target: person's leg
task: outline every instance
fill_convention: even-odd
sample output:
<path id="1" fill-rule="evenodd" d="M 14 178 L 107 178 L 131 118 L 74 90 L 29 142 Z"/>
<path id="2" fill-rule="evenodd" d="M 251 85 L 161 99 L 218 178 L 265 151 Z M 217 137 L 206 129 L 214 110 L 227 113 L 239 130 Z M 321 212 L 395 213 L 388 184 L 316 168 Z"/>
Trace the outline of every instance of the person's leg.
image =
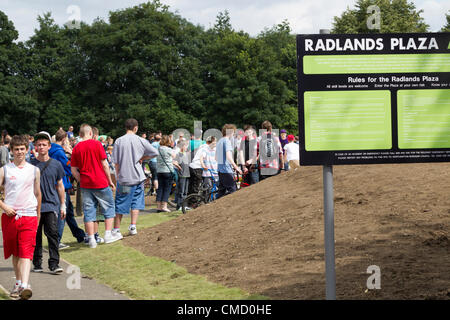
<path id="1" fill-rule="evenodd" d="M 116 215 L 115 210 L 115 204 L 113 194 L 111 188 L 107 187 L 108 188 L 100 189 L 96 190 L 94 194 L 98 203 L 100 208 L 100 212 L 104 215 L 105 221 L 105 231 L 111 231 L 113 227 L 115 215 Z"/>
<path id="2" fill-rule="evenodd" d="M 27 258 L 18 258 L 17 266 L 18 266 L 19 273 L 22 284 L 29 284 L 29 278 L 31 267 L 31 260 Z"/>
<path id="3" fill-rule="evenodd" d="M 115 204 L 113 194 L 111 188 L 107 186 L 107 188 L 95 190 L 94 195 L 98 202 L 100 210 L 104 217 L 105 225 L 105 230 L 104 241 L 106 244 L 114 242 L 123 238 L 120 232 L 112 232 L 114 224 L 114 220 L 116 215 L 115 210 Z"/>
<path id="4" fill-rule="evenodd" d="M 177 186 L 177 208 L 178 210 L 181 206 L 184 199 L 184 194 L 186 186 L 187 179 L 182 177 L 180 177 Z"/>
<path id="5" fill-rule="evenodd" d="M 236 191 L 237 189 L 236 183 L 234 180 L 233 174 L 229 173 L 225 175 L 225 177 L 226 191 L 230 194 Z"/>
<path id="6" fill-rule="evenodd" d="M 152 176 L 152 183 L 155 193 L 158 188 L 159 184 L 158 183 L 158 179 L 156 167 L 156 163 L 151 161 L 150 160 L 149 165 Z"/>
<path id="7" fill-rule="evenodd" d="M 75 218 L 74 213 L 74 208 L 72 202 L 70 198 L 70 193 L 67 189 L 66 194 L 66 216 L 65 220 L 71 231 L 72 235 L 76 238 L 79 243 L 83 241 L 86 235 L 85 231 L 80 228 L 79 227 Z M 62 231 L 61 233 L 61 238 L 62 236 Z"/>
<path id="8" fill-rule="evenodd" d="M 143 184 L 139 184 L 132 187 L 131 190 L 132 195 L 130 209 L 131 207 L 131 217 L 130 226 L 136 226 L 138 219 L 138 218 L 140 211 L 145 209 L 145 197 L 144 186 Z"/>
<path id="9" fill-rule="evenodd" d="M 257 169 L 253 169 L 255 170 L 249 173 L 250 180 L 250 184 L 255 184 L 259 182 L 259 171 Z"/>
<path id="10" fill-rule="evenodd" d="M 138 220 L 138 218 L 140 211 L 139 209 L 132 209 L 131 212 L 131 219 L 130 224 L 132 225 L 136 225 Z"/>
<path id="11" fill-rule="evenodd" d="M 189 188 L 189 184 L 190 184 L 189 178 L 184 178 L 185 180 L 185 184 L 182 195 L 183 195 L 182 200 L 183 200 L 187 197 Z"/>
<path id="12" fill-rule="evenodd" d="M 58 216 L 52 212 L 46 212 L 47 218 L 44 223 L 43 227 L 45 236 L 47 237 L 49 254 L 48 265 L 50 270 L 54 270 L 55 268 L 59 266 L 59 250 L 58 243 L 57 220 Z"/>
<path id="13" fill-rule="evenodd" d="M 158 173 L 158 190 L 157 188 L 156 196 L 157 210 L 161 210 L 162 205 L 163 191 L 162 183 L 163 175 L 162 173 Z"/>
<path id="14" fill-rule="evenodd" d="M 196 181 L 194 169 L 193 169 L 190 167 L 189 166 L 190 180 L 188 194 L 194 193 L 194 186 Z"/>
<path id="15" fill-rule="evenodd" d="M 115 218 L 108 218 L 106 219 L 105 220 L 105 231 L 111 231 L 113 227 L 114 219 Z"/>
<path id="16" fill-rule="evenodd" d="M 94 225 L 96 220 L 96 213 L 98 201 L 94 195 L 95 189 L 91 189 L 81 188 L 81 192 L 83 200 L 84 221 L 85 225 L 85 230 L 87 234 L 90 248 L 96 248 L 97 244 L 95 237 L 95 227 Z"/>
<path id="17" fill-rule="evenodd" d="M 224 178 L 225 174 L 220 172 L 219 173 L 219 183 L 218 187 L 217 198 L 215 199 L 218 199 L 223 196 L 225 195 L 226 191 L 225 179 Z"/>
<path id="18" fill-rule="evenodd" d="M 121 228 L 120 227 L 123 215 L 122 213 L 118 213 L 118 209 L 123 207 L 126 196 L 126 195 L 122 193 L 126 190 L 117 182 L 116 186 L 116 190 L 115 207 L 116 213 L 114 219 L 114 230 L 117 231 Z"/>
<path id="19" fill-rule="evenodd" d="M 196 186 L 193 187 L 196 188 L 197 192 L 200 190 L 203 180 L 202 174 L 203 170 L 202 168 L 198 169 L 194 169 L 195 174 L 196 178 Z"/>
<path id="20" fill-rule="evenodd" d="M 66 217 L 65 219 L 61 219 L 61 214 L 59 211 L 57 218 L 57 226 L 58 240 L 58 244 L 59 244 L 63 235 L 64 227 L 65 227 Z"/>
<path id="21" fill-rule="evenodd" d="M 16 282 L 19 281 L 21 282 L 22 280 L 22 278 L 19 267 L 19 258 L 20 257 L 12 255 L 12 263 L 15 275 L 16 281 Z"/>
<path id="22" fill-rule="evenodd" d="M 88 236 L 94 236 L 94 223 L 96 222 L 92 221 L 87 221 L 89 222 L 85 222 L 85 226 L 86 232 Z"/>
<path id="23" fill-rule="evenodd" d="M 45 213 L 41 213 L 41 215 L 39 223 L 36 234 L 36 240 L 34 252 L 33 257 L 33 264 L 35 269 L 40 269 L 42 266 L 42 230 L 47 214 Z"/>
<path id="24" fill-rule="evenodd" d="M 29 283 L 29 278 L 31 267 L 31 265 L 34 254 L 36 242 L 36 234 L 38 225 L 37 221 L 37 217 L 22 217 L 19 218 L 17 238 L 17 256 L 16 254 L 13 262 L 16 266 L 18 276 L 21 282 L 20 287 L 17 293 L 23 299 L 28 299 L 33 295 Z M 52 213 L 54 216 L 54 242 L 57 243 L 56 214 Z"/>
<path id="25" fill-rule="evenodd" d="M 170 195 L 171 187 L 171 182 L 172 178 L 170 173 L 165 173 L 161 175 L 163 181 L 159 181 L 160 184 L 162 188 L 161 210 L 166 212 L 170 212 L 170 211 L 167 207 L 169 195 Z"/>
<path id="26" fill-rule="evenodd" d="M 114 229 L 120 229 L 121 222 L 123 217 L 123 214 L 117 213 L 116 214 L 114 220 Z"/>
<path id="27" fill-rule="evenodd" d="M 77 182 L 76 195 L 76 215 L 78 216 L 82 216 L 82 210 L 83 204 L 82 193 L 81 189 L 80 182 Z"/>

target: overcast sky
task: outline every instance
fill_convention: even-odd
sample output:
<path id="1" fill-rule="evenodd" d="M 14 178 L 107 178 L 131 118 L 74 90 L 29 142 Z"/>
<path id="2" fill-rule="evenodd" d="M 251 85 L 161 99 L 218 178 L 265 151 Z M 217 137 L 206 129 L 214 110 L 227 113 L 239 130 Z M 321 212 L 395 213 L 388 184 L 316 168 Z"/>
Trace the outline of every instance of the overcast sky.
<path id="1" fill-rule="evenodd" d="M 355 0 L 255 0 L 161 0 L 161 2 L 170 6 L 170 10 L 178 13 L 191 22 L 208 28 L 214 25 L 217 14 L 225 10 L 229 11 L 233 27 L 238 30 L 243 30 L 254 36 L 260 32 L 266 27 L 271 27 L 287 19 L 294 33 L 318 33 L 319 29 L 331 29 L 333 17 L 343 14 L 347 7 L 354 8 Z M 25 41 L 32 35 L 37 27 L 37 16 L 50 11 L 57 24 L 61 25 L 77 16 L 77 12 L 68 10 L 72 6 L 78 6 L 80 19 L 89 24 L 97 17 L 107 20 L 109 11 L 127 8 L 145 2 L 145 0 L 0 0 L 0 8 L 14 24 L 19 33 L 19 41 Z M 450 9 L 450 0 L 408 0 L 415 4 L 417 9 L 423 9 L 423 17 L 430 26 L 430 31 L 439 31 L 446 22 L 445 15 Z"/>

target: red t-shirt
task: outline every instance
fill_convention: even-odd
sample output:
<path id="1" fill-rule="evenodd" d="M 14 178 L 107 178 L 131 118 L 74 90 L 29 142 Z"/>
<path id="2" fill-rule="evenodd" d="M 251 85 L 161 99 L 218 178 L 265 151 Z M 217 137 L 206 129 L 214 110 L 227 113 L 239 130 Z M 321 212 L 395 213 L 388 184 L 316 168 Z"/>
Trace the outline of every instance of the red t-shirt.
<path id="1" fill-rule="evenodd" d="M 81 188 L 98 189 L 102 189 L 109 186 L 108 180 L 104 171 L 101 161 L 107 158 L 106 153 L 102 145 L 99 141 L 90 139 L 90 140 L 81 141 L 75 146 L 72 152 L 71 162 L 71 166 L 79 168 L 80 174 L 80 184 Z"/>

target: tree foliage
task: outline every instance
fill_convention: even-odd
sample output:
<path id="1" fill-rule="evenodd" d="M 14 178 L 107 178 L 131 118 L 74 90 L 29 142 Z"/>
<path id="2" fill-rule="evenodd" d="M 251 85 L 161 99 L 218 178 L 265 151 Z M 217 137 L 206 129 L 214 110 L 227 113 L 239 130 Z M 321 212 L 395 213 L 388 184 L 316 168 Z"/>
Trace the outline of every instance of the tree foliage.
<path id="1" fill-rule="evenodd" d="M 450 14 L 446 14 L 446 25 L 442 27 L 444 28 L 441 29 L 441 32 L 450 32 Z"/>
<path id="2" fill-rule="evenodd" d="M 348 8 L 341 16 L 334 17 L 332 33 L 352 34 L 367 33 L 414 33 L 427 32 L 429 27 L 421 16 L 423 10 L 417 10 L 414 4 L 404 0 L 356 0 L 355 9 Z M 367 25 L 367 21 L 374 12 L 367 12 L 370 5 L 375 5 L 379 7 L 381 20 L 380 23 L 380 29 L 369 29 Z"/>
<path id="3" fill-rule="evenodd" d="M 263 120 L 270 120 L 275 128 L 284 128 L 293 134 L 298 131 L 297 108 L 296 48 L 295 38 L 287 20 L 264 30 L 254 38 L 243 31 L 233 29 L 229 12 L 218 13 L 215 25 L 207 30 L 191 23 L 158 1 L 154 0 L 129 8 L 110 12 L 107 20 L 98 19 L 89 25 L 84 23 L 77 29 L 57 25 L 49 12 L 37 17 L 39 25 L 32 37 L 24 43 L 16 43 L 18 36 L 13 24 L 4 13 L 0 11 L 0 127 L 12 133 L 33 133 L 40 129 L 54 133 L 60 126 L 67 128 L 70 124 L 76 128 L 85 122 L 98 127 L 101 133 L 117 136 L 123 133 L 123 121 L 131 116 L 139 120 L 141 130 L 170 132 L 178 127 L 193 130 L 194 119 L 202 121 L 204 128 L 221 128 L 224 123 L 234 123 L 239 127 L 250 123 L 259 128 Z M 374 32 L 366 27 L 367 7 L 376 3 L 381 9 L 381 32 L 425 32 L 428 27 L 414 5 L 404 0 L 357 0 L 355 10 L 348 9 L 339 17 L 335 17 L 333 32 L 346 33 Z M 448 30 L 448 14 L 447 25 L 443 30 Z"/>

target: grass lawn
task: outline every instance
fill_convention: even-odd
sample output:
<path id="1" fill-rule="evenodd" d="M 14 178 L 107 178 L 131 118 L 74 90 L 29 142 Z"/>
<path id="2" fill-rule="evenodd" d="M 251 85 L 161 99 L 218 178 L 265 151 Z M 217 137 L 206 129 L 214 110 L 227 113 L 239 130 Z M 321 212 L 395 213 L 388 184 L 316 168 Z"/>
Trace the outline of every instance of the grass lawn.
<path id="1" fill-rule="evenodd" d="M 0 290 L 0 301 L 3 300 L 10 300 L 9 296 L 2 290 Z"/>
<path id="2" fill-rule="evenodd" d="M 134 249 L 123 245 L 121 241 L 106 245 L 101 243 L 94 250 L 83 244 L 77 244 L 70 231 L 66 226 L 62 241 L 71 247 L 60 252 L 61 258 L 81 268 L 81 273 L 113 288 L 118 292 L 122 291 L 129 297 L 133 299 L 181 300 L 185 299 L 190 300 L 211 299 L 220 300 L 225 299 L 229 300 L 240 299 L 267 299 L 266 297 L 250 294 L 238 288 L 229 288 L 207 281 L 205 277 L 190 274 L 183 268 L 175 264 L 156 257 L 149 257 Z M 138 232 L 142 232 L 144 228 L 148 228 L 177 217 L 179 213 L 157 213 L 140 215 L 138 222 Z M 122 221 L 121 231 L 124 236 L 128 234 L 129 217 L 125 216 Z M 103 238 L 104 232 L 104 223 L 100 223 L 99 232 Z"/>

